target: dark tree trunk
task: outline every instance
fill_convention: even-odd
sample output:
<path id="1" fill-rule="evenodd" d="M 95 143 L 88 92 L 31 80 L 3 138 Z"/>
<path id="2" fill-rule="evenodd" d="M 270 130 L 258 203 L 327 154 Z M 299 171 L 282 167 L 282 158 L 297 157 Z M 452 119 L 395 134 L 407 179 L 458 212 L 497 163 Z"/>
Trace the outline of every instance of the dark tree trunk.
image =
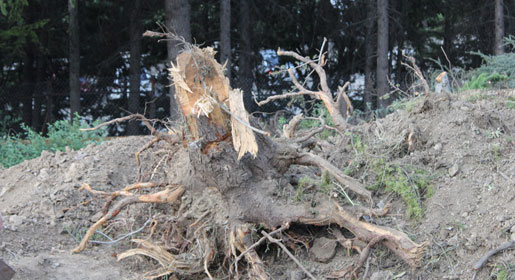
<path id="1" fill-rule="evenodd" d="M 32 128 L 36 131 L 41 131 L 42 127 L 41 119 L 42 117 L 42 112 L 43 94 L 45 86 L 44 82 L 45 76 L 46 63 L 44 55 L 40 52 L 38 52 L 37 59 L 37 64 L 36 85 L 37 85 L 34 89 L 33 93 L 34 99 L 34 105 L 32 115 Z"/>
<path id="2" fill-rule="evenodd" d="M 365 67 L 365 81 L 364 98 L 365 106 L 366 110 L 375 110 L 374 91 L 373 71 L 374 63 L 374 48 L 376 40 L 374 30 L 376 19 L 376 9 L 374 4 L 374 0 L 367 0 L 366 3 L 367 15 L 365 47 L 365 54 L 366 58 Z"/>
<path id="3" fill-rule="evenodd" d="M 130 36 L 130 86 L 128 104 L 128 110 L 132 113 L 140 113 L 141 110 L 140 105 L 140 85 L 141 63 L 141 39 L 142 33 L 141 10 L 141 0 L 134 0 L 130 18 L 130 30 L 129 28 Z M 139 134 L 139 123 L 134 121 L 128 123 L 128 129 L 127 133 L 130 135 L 135 135 Z"/>
<path id="4" fill-rule="evenodd" d="M 451 57 L 452 53 L 452 49 L 453 31 L 452 26 L 453 28 L 452 20 L 453 22 L 452 15 L 452 7 L 451 0 L 446 0 L 445 2 L 444 15 L 444 41 L 443 46 L 444 50 L 448 57 Z"/>
<path id="5" fill-rule="evenodd" d="M 170 31 L 178 36 L 183 37 L 186 42 L 192 42 L 190 20 L 190 5 L 188 0 L 165 0 L 166 26 Z M 181 48 L 180 41 L 176 40 L 167 40 L 168 61 L 175 63 L 178 53 Z M 177 109 L 177 103 L 175 95 L 175 87 L 171 86 L 170 89 L 170 117 L 173 121 L 179 119 L 180 115 Z"/>
<path id="6" fill-rule="evenodd" d="M 79 38 L 78 4 L 79 6 L 78 0 L 68 0 L 69 24 L 69 74 L 70 96 L 70 100 L 71 118 L 72 120 L 75 113 L 80 113 L 80 84 L 79 80 L 80 72 L 80 61 Z"/>
<path id="7" fill-rule="evenodd" d="M 395 78 L 396 82 L 400 87 L 404 89 L 405 87 L 403 71 L 404 67 L 401 63 L 403 60 L 403 53 L 405 37 L 404 22 L 405 22 L 404 18 L 407 13 L 408 9 L 409 1 L 399 0 L 397 5 L 400 16 L 399 19 L 400 23 L 398 27 L 396 39 L 397 39 L 397 54 L 396 61 Z"/>
<path id="8" fill-rule="evenodd" d="M 226 64 L 226 69 L 225 73 L 228 79 L 231 80 L 231 38 L 230 34 L 231 28 L 230 24 L 231 24 L 231 0 L 221 0 L 220 7 L 220 62 L 222 65 Z"/>
<path id="9" fill-rule="evenodd" d="M 251 112 L 255 110 L 256 106 L 252 96 L 253 77 L 252 70 L 253 69 L 252 60 L 251 33 L 250 23 L 251 24 L 249 1 L 247 0 L 240 0 L 240 10 L 239 25 L 240 43 L 239 68 L 238 76 L 239 86 L 243 91 L 245 107 L 248 112 Z"/>
<path id="10" fill-rule="evenodd" d="M 494 53 L 495 55 L 499 55 L 504 54 L 504 48 L 503 44 L 504 36 L 504 20 L 503 5 L 503 1 L 501 0 L 495 0 L 495 38 Z"/>
<path id="11" fill-rule="evenodd" d="M 388 101 L 384 97 L 388 92 L 388 68 L 389 70 L 388 61 L 389 37 L 388 4 L 388 0 L 378 0 L 377 8 L 378 20 L 378 29 L 377 52 L 377 59 L 376 82 L 376 88 L 378 99 L 378 104 L 377 102 L 379 108 L 384 108 L 388 105 Z"/>
<path id="12" fill-rule="evenodd" d="M 32 117 L 32 96 L 34 88 L 34 65 L 33 67 L 34 61 L 34 57 L 30 45 L 27 49 L 26 54 L 23 61 L 23 89 L 21 93 L 22 99 L 22 117 L 23 121 L 27 126 L 31 127 Z"/>

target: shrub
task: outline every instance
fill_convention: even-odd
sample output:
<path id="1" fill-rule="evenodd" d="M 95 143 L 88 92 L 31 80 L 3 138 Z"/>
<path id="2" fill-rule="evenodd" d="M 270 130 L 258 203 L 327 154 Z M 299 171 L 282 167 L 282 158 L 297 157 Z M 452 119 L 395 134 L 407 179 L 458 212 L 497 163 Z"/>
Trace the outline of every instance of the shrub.
<path id="1" fill-rule="evenodd" d="M 41 134 L 22 124 L 21 126 L 24 131 L 24 135 L 4 135 L 0 141 L 0 165 L 8 168 L 24 161 L 24 160 L 36 158 L 40 156 L 43 150 L 54 152 L 58 151 L 64 151 L 67 146 L 73 150 L 78 150 L 92 143 L 100 143 L 103 139 L 105 132 L 104 130 L 88 131 L 80 131 L 81 128 L 89 127 L 86 122 L 76 115 L 72 125 L 69 121 L 61 120 L 49 125 L 47 136 Z"/>

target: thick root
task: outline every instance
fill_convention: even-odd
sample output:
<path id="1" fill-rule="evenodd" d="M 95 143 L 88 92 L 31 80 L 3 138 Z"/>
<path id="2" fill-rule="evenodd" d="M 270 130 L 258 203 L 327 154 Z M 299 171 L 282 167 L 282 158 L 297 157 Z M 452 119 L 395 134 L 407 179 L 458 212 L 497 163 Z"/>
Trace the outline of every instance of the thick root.
<path id="1" fill-rule="evenodd" d="M 232 252 L 235 257 L 237 257 L 236 250 L 246 254 L 244 256 L 246 260 L 250 265 L 251 269 L 251 275 L 252 279 L 265 280 L 269 279 L 264 269 L 264 265 L 254 248 L 250 248 L 253 244 L 251 237 L 251 230 L 250 225 L 246 224 L 237 225 L 231 232 L 229 240 Z M 235 266 L 235 273 L 238 274 L 238 260 L 236 260 L 234 264 Z"/>
<path id="2" fill-rule="evenodd" d="M 347 212 L 336 204 L 336 207 L 327 207 L 319 210 L 319 215 L 313 218 L 309 217 L 302 217 L 298 219 L 300 223 L 323 226 L 321 225 L 337 224 L 353 233 L 359 240 L 369 243 L 372 245 L 380 241 L 413 268 L 419 267 L 421 259 L 427 247 L 427 241 L 420 244 L 413 242 L 405 233 L 389 228 L 375 225 L 365 222 L 359 220 Z"/>

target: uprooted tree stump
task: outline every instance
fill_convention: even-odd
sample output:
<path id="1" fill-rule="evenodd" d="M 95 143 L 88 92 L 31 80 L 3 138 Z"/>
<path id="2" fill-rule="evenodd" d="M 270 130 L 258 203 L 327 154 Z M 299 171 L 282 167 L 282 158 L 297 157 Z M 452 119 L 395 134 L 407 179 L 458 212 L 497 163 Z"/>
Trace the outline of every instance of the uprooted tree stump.
<path id="1" fill-rule="evenodd" d="M 189 205 L 181 205 L 181 208 L 194 207 L 196 199 L 209 192 L 219 199 L 203 215 L 188 223 L 183 220 L 183 225 L 188 228 L 186 237 L 176 235 L 192 243 L 182 243 L 180 252 L 172 252 L 145 240 L 135 240 L 139 247 L 119 255 L 119 259 L 140 254 L 156 259 L 163 268 L 149 276 L 154 277 L 170 273 L 190 274 L 204 272 L 211 279 L 210 267 L 221 247 L 228 263 L 226 272 L 236 277 L 243 272 L 243 258 L 248 266 L 246 272 L 254 279 L 268 279 L 264 265 L 255 249 L 257 244 L 251 233 L 258 225 L 266 230 L 265 234 L 270 241 L 280 242 L 281 232 L 291 224 L 336 225 L 349 231 L 358 239 L 372 245 L 382 243 L 413 268 L 417 268 L 426 244 L 416 244 L 405 234 L 396 230 L 371 224 L 363 221 L 340 206 L 326 194 L 317 194 L 317 204 L 296 201 L 280 195 L 285 188 L 291 188 L 285 175 L 289 168 L 295 165 L 315 166 L 327 172 L 349 191 L 356 194 L 363 202 L 373 206 L 371 194 L 356 180 L 347 176 L 338 168 L 318 155 L 305 151 L 294 141 L 274 141 L 264 132 L 254 127 L 243 105 L 243 93 L 238 89 L 232 90 L 220 64 L 215 61 L 213 49 L 187 46 L 170 70 L 176 88 L 178 103 L 186 121 L 186 130 L 184 134 L 164 135 L 151 131 L 156 138 L 147 147 L 161 140 L 166 140 L 187 154 L 188 162 L 179 168 L 188 169 L 189 176 L 168 184 L 175 184 L 181 186 L 169 191 L 164 191 L 164 196 L 149 195 L 154 198 L 145 202 L 168 202 L 177 200 L 183 193 L 192 199 Z M 144 202 L 141 197 L 131 194 L 132 187 L 116 194 L 132 202 Z M 117 205 L 91 228 L 105 222 L 119 210 Z M 78 252 L 86 248 L 88 235 L 74 251 Z M 115 195 L 103 193 L 112 200 Z M 358 263 L 353 272 L 360 268 Z"/>

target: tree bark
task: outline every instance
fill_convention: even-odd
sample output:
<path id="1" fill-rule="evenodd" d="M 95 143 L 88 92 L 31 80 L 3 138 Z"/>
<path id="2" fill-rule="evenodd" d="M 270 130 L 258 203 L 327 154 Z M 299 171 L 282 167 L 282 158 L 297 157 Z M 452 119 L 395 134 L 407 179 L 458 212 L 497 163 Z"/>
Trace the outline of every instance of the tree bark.
<path id="1" fill-rule="evenodd" d="M 367 16 L 366 31 L 366 35 L 365 54 L 366 58 L 365 65 L 365 85 L 364 94 L 365 110 L 375 110 L 374 93 L 373 68 L 374 60 L 374 48 L 376 39 L 374 37 L 374 24 L 376 21 L 376 9 L 374 5 L 374 0 L 367 0 L 366 3 Z"/>
<path id="2" fill-rule="evenodd" d="M 140 113 L 141 110 L 140 105 L 140 90 L 141 58 L 141 39 L 142 33 L 141 10 L 141 0 L 134 0 L 130 18 L 130 26 L 129 30 L 130 42 L 130 86 L 128 104 L 129 113 Z M 139 132 L 139 122 L 133 121 L 128 123 L 128 129 L 127 133 L 130 135 L 137 135 Z"/>
<path id="3" fill-rule="evenodd" d="M 22 98 L 22 117 L 23 121 L 27 126 L 31 126 L 32 118 L 32 97 L 34 89 L 34 66 L 33 68 L 34 60 L 34 56 L 32 50 L 31 51 L 32 46 L 28 45 L 25 56 L 23 60 L 23 90 L 21 94 Z"/>
<path id="4" fill-rule="evenodd" d="M 165 0 L 166 26 L 171 32 L 183 38 L 187 43 L 192 41 L 190 21 L 190 5 L 188 0 Z M 176 92 L 175 87 L 169 87 L 170 97 L 170 117 L 173 121 L 179 119 L 180 115 L 177 109 Z M 168 40 L 167 43 L 168 61 L 175 62 L 180 49 L 180 41 L 176 40 Z"/>
<path id="5" fill-rule="evenodd" d="M 378 99 L 378 104 L 377 102 L 379 108 L 384 108 L 388 105 L 388 101 L 384 97 L 388 92 L 388 62 L 389 31 L 388 10 L 388 0 L 378 0 L 377 4 L 378 22 L 377 20 L 378 26 L 377 53 L 376 87 Z"/>
<path id="6" fill-rule="evenodd" d="M 444 40 L 443 47 L 445 52 L 449 58 L 452 57 L 452 42 L 453 38 L 452 11 L 452 5 L 451 0 L 446 0 L 445 2 L 444 15 Z"/>
<path id="7" fill-rule="evenodd" d="M 227 78 L 231 81 L 231 38 L 230 34 L 231 28 L 230 24 L 231 24 L 231 0 L 221 0 L 220 7 L 220 30 L 221 28 L 220 35 L 220 62 L 222 65 L 226 65 L 226 69 L 225 73 Z"/>
<path id="8" fill-rule="evenodd" d="M 252 97 L 252 90 L 253 82 L 252 67 L 253 69 L 252 61 L 251 32 L 250 25 L 251 21 L 249 7 L 249 0 L 240 0 L 239 34 L 240 36 L 240 52 L 239 59 L 238 86 L 243 90 L 245 107 L 248 112 L 255 111 L 256 105 Z"/>
<path id="9" fill-rule="evenodd" d="M 503 43 L 504 37 L 504 20 L 503 5 L 503 1 L 501 0 L 495 0 L 495 38 L 494 53 L 495 55 L 499 55 L 504 54 L 504 41 Z"/>
<path id="10" fill-rule="evenodd" d="M 80 83 L 79 79 L 80 73 L 80 61 L 79 38 L 78 4 L 78 0 L 68 0 L 69 24 L 69 75 L 70 97 L 71 121 L 76 113 L 80 113 Z"/>

